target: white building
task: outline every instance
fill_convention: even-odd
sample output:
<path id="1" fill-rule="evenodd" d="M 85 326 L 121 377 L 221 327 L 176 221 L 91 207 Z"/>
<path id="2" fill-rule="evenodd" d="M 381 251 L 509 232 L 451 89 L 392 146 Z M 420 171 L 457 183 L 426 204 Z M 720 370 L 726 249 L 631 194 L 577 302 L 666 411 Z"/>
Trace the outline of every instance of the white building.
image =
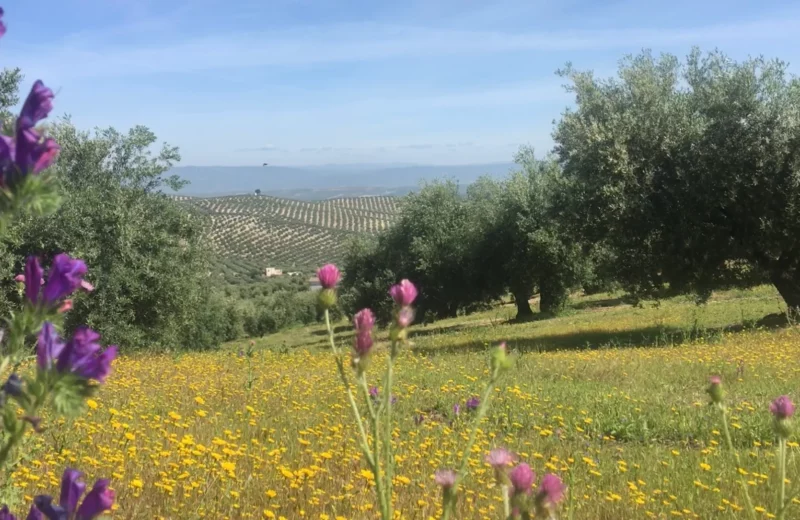
<path id="1" fill-rule="evenodd" d="M 266 268 L 265 269 L 265 276 L 267 277 L 282 276 L 283 272 L 282 270 L 277 268 L 272 267 L 268 267 Z"/>

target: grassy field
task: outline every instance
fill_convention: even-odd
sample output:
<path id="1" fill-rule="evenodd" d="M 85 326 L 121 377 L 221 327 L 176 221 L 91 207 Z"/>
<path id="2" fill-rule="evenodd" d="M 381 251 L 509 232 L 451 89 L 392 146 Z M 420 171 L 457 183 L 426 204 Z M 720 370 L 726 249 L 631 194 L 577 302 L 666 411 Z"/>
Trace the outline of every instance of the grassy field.
<path id="1" fill-rule="evenodd" d="M 571 487 L 563 518 L 601 520 L 645 518 L 746 518 L 737 472 L 743 474 L 761 519 L 774 513 L 775 465 L 773 438 L 767 406 L 772 397 L 786 393 L 796 398 L 800 375 L 800 335 L 796 329 L 758 326 L 762 316 L 782 311 L 781 301 L 771 288 L 723 293 L 702 307 L 684 298 L 633 308 L 613 294 L 576 299 L 563 318 L 512 324 L 510 307 L 415 328 L 397 366 L 395 443 L 397 456 L 396 501 L 399 519 L 438 518 L 440 500 L 432 478 L 436 468 L 456 466 L 469 430 L 470 414 L 452 415 L 453 405 L 479 393 L 486 374 L 487 347 L 503 339 L 517 356 L 515 367 L 497 390 L 470 462 L 472 470 L 459 504 L 460 518 L 501 518 L 502 498 L 481 458 L 493 445 L 515 449 L 538 473 L 558 472 Z M 253 358 L 236 354 L 245 344 L 233 344 L 218 352 L 122 358 L 88 414 L 55 433 L 28 438 L 32 455 L 13 470 L 19 498 L 56 488 L 65 464 L 80 467 L 92 477 L 109 476 L 119 496 L 114 518 L 255 518 L 374 519 L 369 473 L 361 462 L 349 413 L 322 326 L 286 331 L 256 342 Z M 743 461 L 738 465 L 724 445 L 718 414 L 708 406 L 704 392 L 709 374 L 722 374 L 728 390 L 734 439 Z M 797 444 L 790 444 L 789 490 L 800 485 Z M 369 373 L 373 382 L 382 370 L 386 339 Z M 347 324 L 337 325 L 337 340 L 347 344 L 352 337 Z M 786 518 L 800 518 L 799 505 Z"/>

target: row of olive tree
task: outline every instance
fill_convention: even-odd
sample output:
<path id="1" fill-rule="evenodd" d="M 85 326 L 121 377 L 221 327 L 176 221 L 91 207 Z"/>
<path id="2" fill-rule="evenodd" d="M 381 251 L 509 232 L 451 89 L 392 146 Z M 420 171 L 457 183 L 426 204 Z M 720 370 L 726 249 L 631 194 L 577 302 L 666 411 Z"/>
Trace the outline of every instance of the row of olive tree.
<path id="1" fill-rule="evenodd" d="M 703 54 L 695 49 L 684 62 L 671 55 L 656 57 L 648 52 L 622 60 L 617 77 L 605 79 L 568 67 L 559 73 L 570 81 L 575 103 L 556 125 L 554 158 L 541 161 L 524 149 L 516 159 L 522 169 L 501 183 L 484 178 L 460 197 L 454 184 L 442 183 L 426 187 L 407 201 L 399 223 L 369 247 L 362 245 L 352 251 L 345 266 L 343 300 L 356 307 L 380 301 L 380 288 L 405 276 L 420 281 L 420 311 L 433 316 L 448 316 L 485 304 L 508 290 L 515 296 L 520 317 L 531 313 L 527 297 L 538 290 L 543 311 L 556 312 L 563 304 L 569 289 L 580 285 L 597 288 L 614 281 L 636 296 L 694 292 L 702 302 L 715 288 L 772 282 L 792 312 L 800 310 L 800 80 L 788 74 L 786 63 L 756 58 L 737 63 L 718 52 Z"/>
<path id="2" fill-rule="evenodd" d="M 566 187 L 559 166 L 554 158 L 536 159 L 531 149 L 523 148 L 515 159 L 521 169 L 502 180 L 484 177 L 468 187 L 465 195 L 460 194 L 457 183 L 449 181 L 431 183 L 405 200 L 397 223 L 373 242 L 361 241 L 355 243 L 346 257 L 341 299 L 347 313 L 369 305 L 381 321 L 388 320 L 391 309 L 385 302 L 385 286 L 400 278 L 414 279 L 421 292 L 417 306 L 418 318 L 443 318 L 478 309 L 509 293 L 514 296 L 520 320 L 534 315 L 528 300 L 536 293 L 540 293 L 540 308 L 543 313 L 555 314 L 563 308 L 570 290 L 591 279 L 592 271 L 587 248 L 564 231 L 559 202 Z"/>

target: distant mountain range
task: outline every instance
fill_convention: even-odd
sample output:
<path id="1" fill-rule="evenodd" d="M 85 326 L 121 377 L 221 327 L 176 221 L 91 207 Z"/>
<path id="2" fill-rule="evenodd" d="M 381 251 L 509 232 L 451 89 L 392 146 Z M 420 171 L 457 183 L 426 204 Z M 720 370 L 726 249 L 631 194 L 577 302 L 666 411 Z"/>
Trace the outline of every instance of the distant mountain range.
<path id="1" fill-rule="evenodd" d="M 451 178 L 464 185 L 470 184 L 482 176 L 503 177 L 516 166 L 512 163 L 478 164 L 443 166 L 439 165 L 373 164 L 333 165 L 299 167 L 273 166 L 181 166 L 173 168 L 169 173 L 178 175 L 191 183 L 180 191 L 180 195 L 207 197 L 251 193 L 258 189 L 264 194 L 293 199 L 313 200 L 374 195 L 403 195 L 417 188 L 421 182 L 437 179 Z"/>

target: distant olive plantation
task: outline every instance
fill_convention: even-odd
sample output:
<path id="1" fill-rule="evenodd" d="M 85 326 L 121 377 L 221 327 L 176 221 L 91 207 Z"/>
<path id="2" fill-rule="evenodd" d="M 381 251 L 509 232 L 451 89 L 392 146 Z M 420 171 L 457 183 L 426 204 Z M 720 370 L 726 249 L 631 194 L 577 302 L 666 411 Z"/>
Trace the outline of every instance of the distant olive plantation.
<path id="1" fill-rule="evenodd" d="M 311 202 L 255 195 L 209 198 L 175 197 L 179 202 L 203 217 L 204 229 L 209 242 L 225 266 L 234 273 L 250 273 L 254 270 L 262 271 L 266 266 L 275 266 L 287 269 L 308 270 L 327 261 L 341 259 L 349 240 L 361 235 L 372 235 L 387 229 L 395 221 L 401 198 L 383 196 L 339 199 Z"/>

